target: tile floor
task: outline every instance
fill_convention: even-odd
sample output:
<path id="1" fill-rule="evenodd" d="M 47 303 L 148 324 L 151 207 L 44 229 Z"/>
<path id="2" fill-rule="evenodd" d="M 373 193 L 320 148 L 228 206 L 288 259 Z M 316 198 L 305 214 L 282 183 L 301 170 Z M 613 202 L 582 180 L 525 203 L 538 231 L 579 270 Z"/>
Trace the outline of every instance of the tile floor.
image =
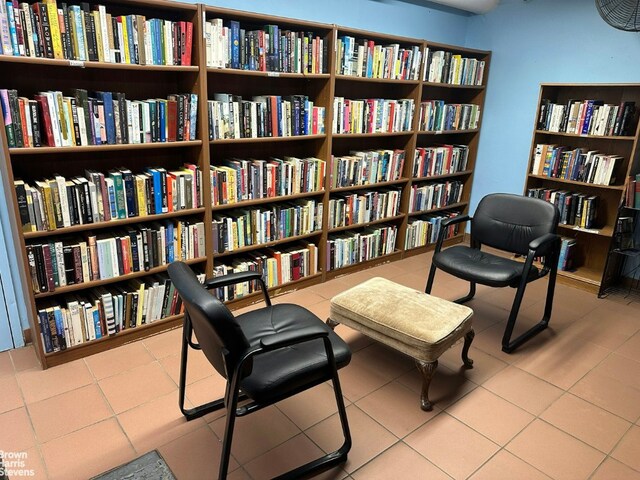
<path id="1" fill-rule="evenodd" d="M 470 353 L 476 364 L 472 370 L 461 369 L 459 344 L 442 356 L 430 393 L 437 406 L 429 414 L 418 409 L 421 382 L 413 361 L 342 326 L 337 329 L 355 352 L 351 364 L 340 372 L 354 444 L 346 464 L 318 477 L 325 479 L 574 479 L 640 479 L 640 304 L 622 299 L 598 299 L 593 295 L 559 284 L 551 327 L 510 356 L 500 352 L 500 339 L 514 290 L 479 288 L 473 306 L 476 337 Z M 219 412 L 186 424 L 177 408 L 177 395 L 180 331 L 176 330 L 42 372 L 30 347 L 0 354 L 0 450 L 28 452 L 27 468 L 34 468 L 37 478 L 62 479 L 85 479 L 128 461 L 152 449 L 158 449 L 179 480 L 215 478 L 225 418 Z M 238 421 L 231 465 L 231 479 L 266 479 L 339 445 L 338 422 L 330 385 L 324 385 Z M 422 290 L 430 260 L 426 254 L 357 273 L 275 299 L 301 304 L 326 319 L 331 296 L 372 276 L 382 276 Z M 188 401 L 194 405 L 222 395 L 223 383 L 202 356 L 195 356 L 189 372 Z M 520 314 L 523 328 L 540 317 L 545 281 L 532 283 Z M 465 284 L 438 272 L 434 294 L 451 299 L 463 294 Z"/>

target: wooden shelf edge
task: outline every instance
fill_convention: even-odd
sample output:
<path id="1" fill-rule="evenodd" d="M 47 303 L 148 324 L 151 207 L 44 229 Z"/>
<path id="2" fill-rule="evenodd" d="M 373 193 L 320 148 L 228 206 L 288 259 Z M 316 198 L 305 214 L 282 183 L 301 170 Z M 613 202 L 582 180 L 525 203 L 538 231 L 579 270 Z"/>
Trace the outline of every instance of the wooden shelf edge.
<path id="1" fill-rule="evenodd" d="M 360 138 L 379 137 L 405 136 L 412 135 L 416 132 L 412 130 L 408 131 L 396 132 L 388 132 L 366 133 L 352 133 L 332 134 L 332 138 L 335 139 Z"/>
<path id="2" fill-rule="evenodd" d="M 133 144 L 99 145 L 78 146 L 64 147 L 38 147 L 16 148 L 10 148 L 8 152 L 12 155 L 31 155 L 57 153 L 86 153 L 100 151 L 118 151 L 141 150 L 165 148 L 174 148 L 196 146 L 202 145 L 202 140 L 189 140 L 191 141 L 167 142 L 160 142 Z"/>
<path id="3" fill-rule="evenodd" d="M 233 250 L 228 250 L 222 253 L 213 253 L 215 259 L 222 258 L 245 253 L 263 248 L 270 248 L 279 245 L 309 238 L 323 234 L 321 229 L 316 231 L 306 234 L 289 237 L 260 244 L 251 245 Z"/>
<path id="4" fill-rule="evenodd" d="M 448 130 L 436 131 L 418 130 L 416 133 L 419 135 L 457 135 L 473 133 L 478 133 L 481 129 L 469 129 L 465 130 Z"/>
<path id="5" fill-rule="evenodd" d="M 595 228 L 587 229 L 566 224 L 559 224 L 558 227 L 564 230 L 568 230 L 572 232 L 578 232 L 590 235 L 593 235 L 605 237 L 613 237 L 613 229 L 611 226 L 607 226 L 600 228 Z"/>
<path id="6" fill-rule="evenodd" d="M 200 68 L 196 65 L 191 65 L 187 66 L 179 65 L 146 65 L 119 63 L 88 61 L 80 61 L 65 59 L 54 59 L 37 57 L 15 56 L 0 54 L 0 63 L 7 63 L 52 66 L 73 68 L 125 70 L 165 72 L 190 72 L 197 73 Z"/>
<path id="7" fill-rule="evenodd" d="M 224 68 L 206 67 L 207 73 L 214 74 L 248 76 L 276 78 L 307 79 L 317 79 L 328 80 L 332 76 L 328 73 L 314 74 L 268 71 L 244 70 L 240 69 Z"/>
<path id="8" fill-rule="evenodd" d="M 410 180 L 407 178 L 399 178 L 401 179 L 384 182 L 381 182 L 370 184 L 331 188 L 329 193 L 334 193 L 345 192 L 353 190 L 373 189 L 380 188 L 387 186 L 399 185 L 400 184 L 406 183 Z"/>
<path id="9" fill-rule="evenodd" d="M 473 170 L 467 170 L 463 171 L 446 174 L 430 176 L 420 177 L 411 177 L 412 182 L 419 182 L 436 180 L 448 178 L 453 177 L 457 177 L 469 175 L 473 174 Z"/>
<path id="10" fill-rule="evenodd" d="M 612 140 L 632 141 L 636 138 L 632 136 L 607 136 L 597 135 L 581 134 L 577 134 L 562 132 L 554 132 L 543 130 L 536 129 L 534 133 L 538 134 L 576 138 L 598 139 L 603 140 Z"/>
<path id="11" fill-rule="evenodd" d="M 303 140 L 307 141 L 312 140 L 322 139 L 326 138 L 327 134 L 315 134 L 313 135 L 300 135 L 290 136 L 268 137 L 247 138 L 229 139 L 218 139 L 208 141 L 211 145 L 234 144 L 259 143 L 276 142 L 298 141 Z"/>
<path id="12" fill-rule="evenodd" d="M 287 283 L 268 288 L 271 299 L 304 288 L 321 283 L 322 282 L 323 272 L 319 271 L 318 273 Z M 224 303 L 232 310 L 236 310 L 260 302 L 264 299 L 262 292 L 259 291 Z"/>
<path id="13" fill-rule="evenodd" d="M 350 230 L 355 229 L 366 227 L 372 225 L 388 222 L 393 222 L 404 218 L 406 214 L 401 214 L 389 217 L 388 217 L 364 223 L 361 223 L 339 227 L 329 228 L 327 232 L 329 234 Z"/>
<path id="14" fill-rule="evenodd" d="M 418 216 L 425 214 L 453 209 L 466 207 L 469 204 L 466 202 L 461 202 L 453 204 L 447 206 L 435 208 L 434 209 L 426 210 L 415 212 L 411 212 L 407 214 L 409 217 L 413 217 Z"/>
<path id="15" fill-rule="evenodd" d="M 480 90 L 485 89 L 485 85 L 472 85 L 452 84 L 437 82 L 422 81 L 423 88 L 424 87 L 447 88 L 457 89 L 461 89 Z"/>
<path id="16" fill-rule="evenodd" d="M 215 212 L 227 210 L 231 209 L 263 204 L 268 203 L 273 203 L 310 197 L 319 196 L 325 193 L 324 189 L 312 192 L 304 192 L 296 194 L 274 197 L 261 198 L 259 199 L 246 200 L 234 203 L 221 205 L 213 205 L 211 210 Z"/>
<path id="17" fill-rule="evenodd" d="M 404 250 L 404 258 L 415 256 L 435 250 L 435 243 L 429 243 L 426 245 Z M 447 247 L 458 244 L 464 242 L 465 235 L 464 233 L 460 233 L 456 235 L 443 241 L 443 247 Z M 425 280 L 426 283 L 426 277 Z"/>
<path id="18" fill-rule="evenodd" d="M 607 185 L 590 183 L 586 182 L 582 182 L 546 176 L 542 175 L 538 175 L 529 173 L 527 177 L 543 180 L 572 185 L 576 185 L 580 186 L 600 189 L 613 190 L 624 190 L 626 186 L 622 185 Z"/>
<path id="19" fill-rule="evenodd" d="M 332 279 L 358 271 L 370 268 L 397 260 L 399 260 L 402 256 L 403 250 L 397 250 L 392 253 L 384 255 L 362 262 L 351 265 L 344 266 L 337 269 L 329 270 L 325 273 L 326 280 Z"/>
<path id="20" fill-rule="evenodd" d="M 418 85 L 420 82 L 420 80 L 411 80 L 397 79 L 381 78 L 361 77 L 353 75 L 348 75 L 336 74 L 335 77 L 336 81 L 360 82 L 377 83 L 391 84 L 408 85 Z"/>

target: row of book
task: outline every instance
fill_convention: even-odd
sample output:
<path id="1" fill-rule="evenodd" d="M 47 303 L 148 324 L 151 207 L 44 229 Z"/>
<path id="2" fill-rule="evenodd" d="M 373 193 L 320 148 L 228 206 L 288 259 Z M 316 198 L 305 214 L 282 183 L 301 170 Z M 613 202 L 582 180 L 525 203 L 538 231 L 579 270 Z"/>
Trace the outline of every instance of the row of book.
<path id="1" fill-rule="evenodd" d="M 204 28 L 207 67 L 216 68 L 228 68 L 255 71 L 307 74 L 317 74 L 328 73 L 328 59 L 327 44 L 323 38 L 312 32 L 282 30 L 278 25 L 270 24 L 258 29 L 247 30 L 241 27 L 240 22 L 233 20 L 226 22 L 219 17 L 205 21 Z"/>
<path id="2" fill-rule="evenodd" d="M 332 157 L 330 182 L 332 188 L 339 188 L 393 181 L 400 179 L 404 168 L 405 150 L 395 149 L 397 150 L 383 150 L 353 151 L 347 156 Z"/>
<path id="3" fill-rule="evenodd" d="M 431 147 L 417 147 L 414 153 L 414 158 L 412 174 L 413 178 L 443 175 L 466 171 L 469 153 L 469 149 L 468 145 L 438 145 Z"/>
<path id="4" fill-rule="evenodd" d="M 361 231 L 351 231 L 332 236 L 327 240 L 326 263 L 326 267 L 327 271 L 336 269 L 359 263 L 385 255 L 393 253 L 395 250 L 397 235 L 397 227 L 394 225 L 387 225 L 383 224 L 375 227 L 368 227 Z"/>
<path id="5" fill-rule="evenodd" d="M 401 189 L 389 189 L 391 190 L 369 191 L 363 191 L 351 194 L 337 194 L 329 200 L 328 229 L 354 225 L 363 224 L 398 215 L 400 206 L 400 202 L 402 193 Z"/>
<path id="6" fill-rule="evenodd" d="M 323 190 L 326 166 L 326 162 L 313 157 L 302 159 L 294 157 L 284 157 L 283 159 L 273 158 L 268 160 L 250 159 L 231 159 L 223 161 L 223 165 L 210 167 L 212 198 L 213 205 L 226 205 L 251 200 L 284 196 Z"/>
<path id="7" fill-rule="evenodd" d="M 336 74 L 369 78 L 401 80 L 419 80 L 422 52 L 418 46 L 404 47 L 398 44 L 382 45 L 375 44 L 374 40 L 360 39 L 347 35 L 337 38 L 336 53 Z"/>
<path id="8" fill-rule="evenodd" d="M 634 236 L 635 231 L 634 216 L 619 216 L 616 223 L 616 227 L 614 233 L 614 248 L 621 251 L 633 249 L 637 246 Z"/>
<path id="9" fill-rule="evenodd" d="M 444 83 L 458 85 L 482 86 L 483 81 L 485 62 L 474 58 L 466 58 L 448 51 L 431 51 L 427 48 L 423 80 L 435 83 Z"/>
<path id="10" fill-rule="evenodd" d="M 371 133 L 404 132 L 411 131 L 415 105 L 413 99 L 379 99 L 373 98 L 352 100 L 341 97 L 334 97 L 332 130 L 333 134 L 356 134 Z"/>
<path id="11" fill-rule="evenodd" d="M 443 215 L 425 215 L 409 218 L 405 238 L 405 249 L 408 250 L 429 244 L 433 244 L 437 242 L 440 233 L 442 221 L 458 216 L 460 212 L 451 212 Z M 445 239 L 451 238 L 457 235 L 459 231 L 459 224 L 455 224 L 448 227 L 444 235 Z"/>
<path id="12" fill-rule="evenodd" d="M 452 182 L 434 183 L 421 185 L 415 184 L 411 186 L 409 201 L 409 213 L 426 211 L 451 205 L 461 202 L 463 190 L 463 182 L 459 181 L 450 181 Z"/>
<path id="13" fill-rule="evenodd" d="M 142 15 L 113 15 L 107 12 L 104 5 L 93 5 L 83 2 L 78 5 L 57 4 L 55 0 L 47 0 L 35 3 L 0 2 L 0 53 L 7 55 L 115 63 L 150 65 L 191 65 L 193 34 L 192 22 L 149 19 Z"/>
<path id="14" fill-rule="evenodd" d="M 640 209 L 640 174 L 636 174 L 635 177 L 631 176 L 627 179 L 624 204 L 627 207 L 633 208 Z"/>
<path id="15" fill-rule="evenodd" d="M 479 123 L 481 110 L 479 106 L 475 104 L 446 104 L 444 100 L 428 100 L 421 103 L 418 129 L 422 131 L 433 131 L 437 132 L 444 131 L 477 129 Z"/>
<path id="16" fill-rule="evenodd" d="M 541 99 L 537 128 L 541 130 L 581 135 L 619 136 L 634 135 L 636 122 L 636 109 L 634 101 L 622 101 L 619 105 L 607 104 L 600 100 L 577 100 L 571 99 L 564 103 L 554 103 L 548 99 Z"/>
<path id="17" fill-rule="evenodd" d="M 567 225 L 574 225 L 581 228 L 593 228 L 596 222 L 599 200 L 598 196 L 567 191 L 544 188 L 532 188 L 527 190 L 527 195 L 531 197 L 540 198 L 556 205 L 559 211 L 559 223 Z"/>
<path id="18" fill-rule="evenodd" d="M 173 284 L 166 274 L 158 274 L 147 278 L 130 280 L 124 284 L 96 288 L 81 295 L 67 295 L 60 304 L 53 301 L 43 302 L 38 310 L 38 320 L 43 343 L 46 353 L 52 353 L 148 324 L 164 318 L 182 313 L 183 309 L 182 301 Z M 204 274 L 198 274 L 198 280 L 204 282 Z"/>
<path id="19" fill-rule="evenodd" d="M 268 288 L 274 287 L 304 278 L 318 273 L 318 250 L 315 244 L 303 241 L 281 249 L 271 248 L 250 252 L 241 257 L 236 258 L 231 262 L 219 263 L 214 264 L 214 277 L 242 271 L 253 271 L 262 272 L 263 278 Z M 210 290 L 222 301 L 229 301 L 243 297 L 259 290 L 258 282 L 246 282 Z"/>
<path id="20" fill-rule="evenodd" d="M 601 185 L 612 185 L 616 180 L 616 169 L 623 161 L 623 156 L 602 154 L 594 150 L 588 151 L 583 148 L 570 149 L 570 147 L 545 144 L 536 144 L 531 174 Z"/>
<path id="21" fill-rule="evenodd" d="M 575 252 L 577 247 L 577 240 L 574 238 L 562 237 L 561 242 L 561 246 L 559 258 L 558 263 L 558 269 L 564 271 L 569 271 L 574 269 Z"/>
<path id="22" fill-rule="evenodd" d="M 325 108 L 317 106 L 304 95 L 293 95 L 285 96 L 273 95 L 255 96 L 250 100 L 244 100 L 242 96 L 223 93 L 216 93 L 213 100 L 208 100 L 209 140 L 248 138 L 277 137 L 324 134 Z"/>
<path id="23" fill-rule="evenodd" d="M 54 292 L 58 287 L 114 278 L 136 272 L 144 271 L 170 263 L 176 260 L 188 260 L 206 256 L 204 222 L 196 220 L 154 222 L 147 226 L 135 226 L 129 229 L 97 235 L 89 233 L 84 237 L 58 240 L 41 243 L 27 244 L 26 248 L 34 293 Z"/>
<path id="24" fill-rule="evenodd" d="M 301 235 L 309 234 L 322 228 L 323 203 L 311 199 L 307 200 L 303 199 L 291 202 L 249 209 L 239 209 L 230 211 L 224 214 L 214 215 L 212 220 L 213 242 L 213 253 L 222 253 L 232 251 L 252 245 L 257 245 Z"/>
<path id="25" fill-rule="evenodd" d="M 64 96 L 61 91 L 46 91 L 37 93 L 32 100 L 19 96 L 16 90 L 0 89 L 0 100 L 9 147 L 38 147 L 43 146 L 68 147 L 72 146 L 130 144 L 195 140 L 196 136 L 197 108 L 198 98 L 197 94 L 173 94 L 164 99 L 152 99 L 137 101 L 127 100 L 122 92 L 95 92 L 95 96 L 90 96 L 86 89 L 72 89 L 72 96 Z"/>
<path id="26" fill-rule="evenodd" d="M 29 183 L 19 180 L 14 181 L 19 211 L 23 232 L 50 231 L 71 226 L 104 222 L 171 212 L 202 206 L 202 183 L 201 172 L 198 167 L 192 164 L 187 164 L 180 170 L 168 171 L 162 167 L 148 168 L 138 174 L 133 174 L 129 169 L 122 167 L 105 173 L 87 170 L 84 177 L 78 176 L 69 179 L 59 175 Z"/>

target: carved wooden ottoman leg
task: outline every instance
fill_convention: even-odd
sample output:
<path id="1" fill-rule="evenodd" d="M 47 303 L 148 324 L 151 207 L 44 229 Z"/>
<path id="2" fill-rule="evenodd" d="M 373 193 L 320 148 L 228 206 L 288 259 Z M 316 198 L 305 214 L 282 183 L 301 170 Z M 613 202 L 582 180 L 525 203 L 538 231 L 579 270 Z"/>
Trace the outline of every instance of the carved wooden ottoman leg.
<path id="1" fill-rule="evenodd" d="M 465 336 L 464 343 L 462 351 L 462 359 L 465 367 L 469 368 L 473 368 L 473 360 L 468 357 L 468 352 L 475 335 L 473 328 L 471 328 Z"/>
<path id="2" fill-rule="evenodd" d="M 428 397 L 428 392 L 429 388 L 434 372 L 438 365 L 438 361 L 427 362 L 416 360 L 417 366 L 423 376 L 423 383 L 421 397 L 421 408 L 425 411 L 430 411 L 434 408 Z"/>
<path id="3" fill-rule="evenodd" d="M 329 317 L 326 321 L 327 326 L 333 330 L 339 325 L 339 322 L 337 322 L 333 320 L 330 318 Z"/>

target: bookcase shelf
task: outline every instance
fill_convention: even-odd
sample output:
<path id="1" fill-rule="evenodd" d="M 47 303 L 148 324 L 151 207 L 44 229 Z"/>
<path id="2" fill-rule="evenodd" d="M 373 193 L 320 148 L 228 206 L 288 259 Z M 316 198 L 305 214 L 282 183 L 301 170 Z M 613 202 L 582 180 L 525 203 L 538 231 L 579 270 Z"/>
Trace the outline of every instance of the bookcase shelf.
<path id="1" fill-rule="evenodd" d="M 408 216 L 412 217 L 427 214 L 444 211 L 448 210 L 463 209 L 468 206 L 468 202 L 458 202 L 445 206 L 431 209 L 408 213 Z"/>
<path id="2" fill-rule="evenodd" d="M 568 208 L 567 215 L 573 218 L 573 203 L 594 198 L 595 212 L 592 216 L 593 226 L 585 228 L 562 224 L 558 225 L 560 235 L 569 239 L 575 239 L 572 255 L 573 266 L 567 271 L 559 271 L 559 279 L 568 284 L 596 293 L 606 288 L 605 269 L 619 213 L 618 207 L 624 198 L 626 177 L 638 172 L 638 152 L 640 131 L 636 115 L 632 113 L 627 119 L 623 113 L 627 104 L 635 104 L 635 110 L 640 106 L 640 84 L 541 84 L 535 119 L 524 193 L 541 194 L 549 201 L 563 198 L 563 205 L 559 205 L 561 212 Z M 573 165 L 586 165 L 581 168 L 596 170 L 598 163 L 587 163 L 588 152 L 619 157 L 612 170 L 616 185 L 606 185 L 549 177 L 531 172 L 541 172 L 543 168 L 560 168 L 571 160 Z M 617 122 L 621 122 L 620 130 L 626 135 L 601 135 L 568 133 L 578 131 L 615 132 Z M 553 151 L 543 145 L 566 146 L 563 158 L 552 159 Z M 552 121 L 557 123 L 560 132 L 548 132 Z M 563 107 L 557 117 L 551 118 L 556 104 Z M 550 152 L 542 163 L 541 152 Z"/>
<path id="3" fill-rule="evenodd" d="M 473 134 L 478 133 L 480 129 L 466 129 L 464 130 L 449 130 L 433 131 L 421 130 L 417 131 L 417 135 L 430 135 L 428 136 L 435 135 L 454 135 Z"/>
<path id="4" fill-rule="evenodd" d="M 30 98 L 41 91 L 77 88 L 92 92 L 101 91 L 124 92 L 128 101 L 161 98 L 178 93 L 198 94 L 196 137 L 188 141 L 60 147 L 10 148 L 5 130 L 0 131 L 0 156 L 5 192 L 11 192 L 12 234 L 21 251 L 19 258 L 25 289 L 31 333 L 43 369 L 90 355 L 178 326 L 184 316 L 174 315 L 91 341 L 87 341 L 53 353 L 46 353 L 38 312 L 57 302 L 109 290 L 143 280 L 146 285 L 166 276 L 166 265 L 107 279 L 56 287 L 53 292 L 31 292 L 30 267 L 26 251 L 27 244 L 59 243 L 63 237 L 80 238 L 84 232 L 108 232 L 136 226 L 143 228 L 166 220 L 192 218 L 204 224 L 206 256 L 186 261 L 207 277 L 225 265 L 232 265 L 234 260 L 253 258 L 261 249 L 277 247 L 280 251 L 309 243 L 316 245 L 317 272 L 268 289 L 274 296 L 432 249 L 432 244 L 405 251 L 407 220 L 418 215 L 454 210 L 467 212 L 480 129 L 433 132 L 416 131 L 421 100 L 441 98 L 450 103 L 474 103 L 483 106 L 490 53 L 352 28 L 215 7 L 158 0 L 105 0 L 106 11 L 118 15 L 135 15 L 193 23 L 192 65 L 141 65 L 0 55 L 3 77 L 0 88 L 17 89 L 19 95 Z M 87 168 L 105 174 L 124 165 L 136 175 L 144 173 L 148 167 L 162 167 L 169 171 L 182 168 L 183 164 L 195 164 L 201 173 L 201 207 L 165 213 L 69 226 L 50 231 L 22 232 L 20 209 L 13 180 L 32 184 L 58 173 L 66 180 L 85 175 Z M 370 40 L 383 49 L 396 44 L 415 55 L 423 55 L 427 48 L 441 48 L 486 62 L 483 84 L 475 86 L 425 82 L 422 77 L 423 56 L 411 79 L 358 77 L 336 73 L 336 42 L 341 35 Z M 274 96 L 282 100 L 299 96 L 325 110 L 318 120 L 324 133 L 253 138 L 224 138 L 209 140 L 209 101 L 217 94 L 241 96 L 243 101 L 256 102 L 255 97 Z M 320 190 L 214 206 L 211 178 L 227 160 L 266 160 L 272 158 L 318 159 L 324 163 L 325 175 Z M 278 31 L 283 35 L 309 34 L 315 43 L 315 72 L 310 62 L 295 74 L 272 57 L 270 71 L 220 67 L 208 63 L 207 23 L 219 18 L 222 25 L 253 32 Z M 310 233 L 214 254 L 213 216 L 240 209 L 306 200 L 314 200 L 323 206 L 322 228 Z M 401 191 L 398 212 L 407 212 L 411 184 L 447 180 L 461 181 L 464 187 L 462 201 L 445 207 L 411 214 L 403 213 L 362 224 L 328 228 L 329 206 L 332 195 L 391 189 Z M 353 134 L 332 134 L 334 98 L 412 100 L 414 107 L 413 119 L 407 131 Z M 404 152 L 403 168 L 397 180 L 331 189 L 332 158 L 369 150 Z M 364 262 L 327 271 L 329 234 L 338 237 L 356 232 L 369 232 L 387 223 L 397 229 L 394 252 Z M 428 177 L 411 178 L 416 147 L 462 143 L 470 145 L 465 171 Z M 229 307 L 240 308 L 262 298 L 258 292 L 228 301 Z M 447 246 L 464 240 L 464 233 L 446 240 Z"/>

